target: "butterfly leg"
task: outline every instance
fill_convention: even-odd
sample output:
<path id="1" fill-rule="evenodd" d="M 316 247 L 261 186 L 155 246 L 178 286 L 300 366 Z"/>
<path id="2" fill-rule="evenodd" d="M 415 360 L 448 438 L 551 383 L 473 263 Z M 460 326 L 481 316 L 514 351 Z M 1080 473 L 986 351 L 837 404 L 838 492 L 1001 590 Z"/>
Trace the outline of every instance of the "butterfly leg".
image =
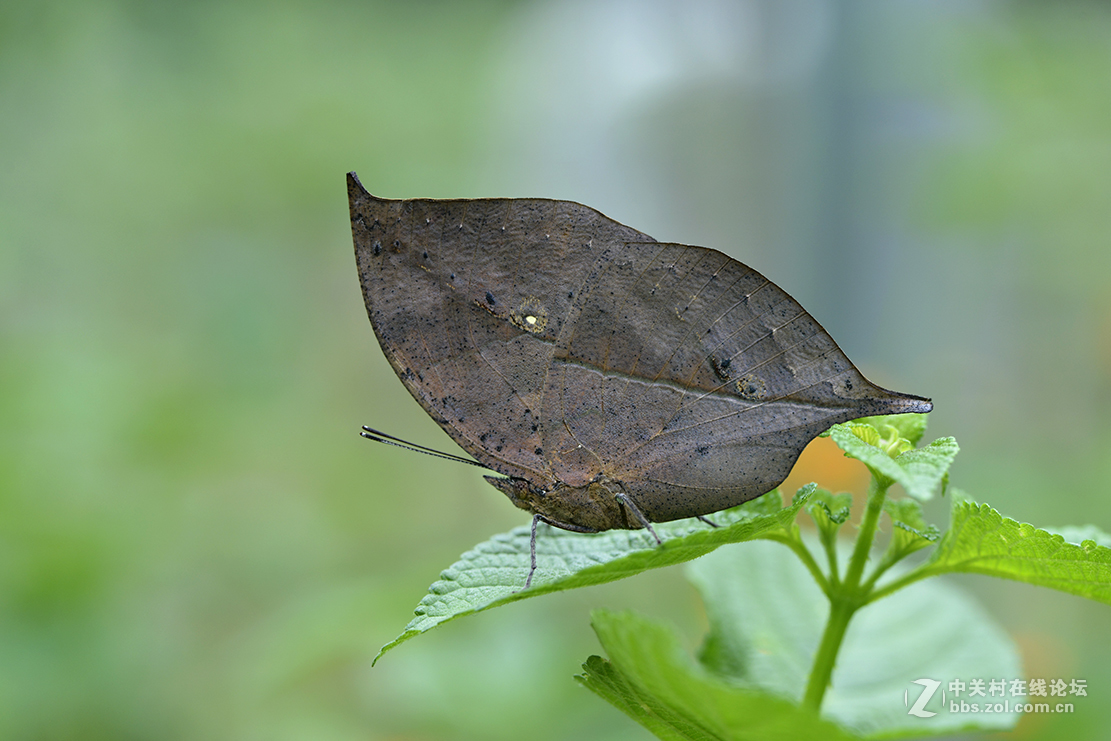
<path id="1" fill-rule="evenodd" d="M 709 525 L 713 528 L 717 528 L 719 526 L 707 518 L 698 514 L 695 518 Z"/>
<path id="2" fill-rule="evenodd" d="M 528 589 L 530 585 L 537 566 L 536 559 L 536 536 L 537 524 L 541 517 L 539 514 L 533 516 L 531 526 L 530 553 L 530 569 L 528 573 L 524 589 Z"/>
<path id="3" fill-rule="evenodd" d="M 590 533 L 598 532 L 596 530 L 575 525 L 556 521 L 539 514 L 534 514 L 531 526 L 530 551 L 530 568 L 526 580 L 525 589 L 529 588 L 537 567 L 536 548 L 537 526 L 539 521 L 554 527 L 575 532 Z"/>
<path id="4" fill-rule="evenodd" d="M 653 528 L 646 516 L 639 509 L 628 495 L 623 492 L 620 492 L 615 495 L 618 501 L 622 503 L 651 534 L 655 539 L 659 545 L 662 545 L 662 541 Z"/>

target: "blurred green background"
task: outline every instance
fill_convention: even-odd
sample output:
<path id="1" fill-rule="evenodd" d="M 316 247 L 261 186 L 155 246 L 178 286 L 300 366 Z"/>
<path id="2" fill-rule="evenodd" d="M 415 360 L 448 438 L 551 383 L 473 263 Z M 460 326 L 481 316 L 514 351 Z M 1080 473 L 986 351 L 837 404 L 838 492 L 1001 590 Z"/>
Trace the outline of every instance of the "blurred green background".
<path id="1" fill-rule="evenodd" d="M 587 623 L 591 607 L 633 608 L 678 623 L 695 647 L 705 623 L 697 597 L 676 568 L 599 588 L 526 602 L 446 626 L 368 666 L 376 649 L 400 631 L 429 583 L 468 546 L 528 520 L 475 472 L 360 440 L 360 423 L 449 450 L 451 442 L 405 393 L 382 357 L 366 318 L 354 269 L 343 174 L 355 169 L 371 192 L 388 197 L 545 196 L 583 201 L 660 239 L 717 247 L 761 270 L 805 304 L 876 383 L 934 398 L 931 435 L 956 435 L 963 449 L 952 482 L 1015 518 L 1047 526 L 1092 522 L 1111 531 L 1111 248 L 1111 8 L 1099 3 L 764 0 L 481 2 L 160 2 L 0 2 L 0 739 L 643 739 L 647 734 L 570 680 L 597 645 Z M 1104 738 L 1111 730 L 1111 608 L 1031 587 L 964 579 L 1019 642 L 1030 675 L 1089 680 L 1074 714 L 1025 718 L 1013 738 Z M 809 455 L 797 477 L 829 482 Z"/>

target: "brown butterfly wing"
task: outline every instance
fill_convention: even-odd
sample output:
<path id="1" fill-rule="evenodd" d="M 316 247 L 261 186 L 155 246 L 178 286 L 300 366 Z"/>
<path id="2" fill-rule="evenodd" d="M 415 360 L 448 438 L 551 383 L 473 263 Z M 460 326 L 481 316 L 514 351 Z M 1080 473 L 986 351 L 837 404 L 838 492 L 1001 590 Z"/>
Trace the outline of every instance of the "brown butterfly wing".
<path id="1" fill-rule="evenodd" d="M 506 475 L 525 478 L 546 489 L 554 484 L 540 429 L 547 377 L 555 347 L 577 300 L 577 288 L 594 268 L 595 259 L 612 247 L 651 238 L 576 203 L 537 199 L 430 200 L 387 200 L 371 196 L 351 173 L 347 177 L 356 258 L 368 314 L 385 355 L 409 391 L 461 447 L 486 466 Z"/>
<path id="2" fill-rule="evenodd" d="M 713 249 L 659 243 L 578 203 L 537 199 L 430 200 L 392 201 L 371 197 L 351 174 L 348 183 L 356 255 L 367 309 L 385 355 L 411 393 L 456 442 L 484 465 L 549 490 L 559 482 L 579 488 L 603 475 L 627 492 L 652 522 L 719 511 L 764 493 L 782 482 L 807 442 L 834 423 L 866 415 L 930 410 L 929 401 L 884 390 L 865 380 L 819 324 L 788 295 L 757 272 Z"/>
<path id="3" fill-rule="evenodd" d="M 643 243 L 616 246 L 593 270 L 559 340 L 545 395 L 544 441 L 555 477 L 578 484 L 582 470 L 597 467 L 623 486 L 652 522 L 716 512 L 760 495 L 780 484 L 807 443 L 832 424 L 867 415 L 930 410 L 928 401 L 887 391 L 868 382 L 815 320 L 796 301 L 757 272 L 715 250 L 675 244 Z"/>

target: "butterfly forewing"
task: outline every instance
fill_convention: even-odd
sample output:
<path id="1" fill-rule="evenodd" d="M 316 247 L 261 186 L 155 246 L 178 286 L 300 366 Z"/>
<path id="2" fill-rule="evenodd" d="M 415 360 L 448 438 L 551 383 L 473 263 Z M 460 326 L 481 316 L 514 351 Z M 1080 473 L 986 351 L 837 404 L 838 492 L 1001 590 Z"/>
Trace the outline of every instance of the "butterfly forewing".
<path id="1" fill-rule="evenodd" d="M 608 246 L 651 239 L 580 204 L 534 199 L 428 200 L 400 201 L 374 198 L 350 175 L 348 182 L 357 263 L 368 313 L 385 355 L 413 396 L 466 451 L 496 471 L 552 485 L 541 432 L 545 387 L 555 343 L 576 300 L 577 285 Z"/>

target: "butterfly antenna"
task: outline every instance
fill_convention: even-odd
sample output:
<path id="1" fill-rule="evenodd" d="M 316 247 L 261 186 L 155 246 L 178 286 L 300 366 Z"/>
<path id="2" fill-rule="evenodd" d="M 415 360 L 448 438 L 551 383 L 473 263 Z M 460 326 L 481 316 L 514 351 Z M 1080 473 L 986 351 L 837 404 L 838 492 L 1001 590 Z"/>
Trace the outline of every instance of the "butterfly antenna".
<path id="1" fill-rule="evenodd" d="M 360 434 L 364 438 L 378 442 L 453 461 L 468 464 L 488 470 L 492 470 L 480 463 L 471 459 L 440 451 L 413 443 L 364 425 Z"/>

